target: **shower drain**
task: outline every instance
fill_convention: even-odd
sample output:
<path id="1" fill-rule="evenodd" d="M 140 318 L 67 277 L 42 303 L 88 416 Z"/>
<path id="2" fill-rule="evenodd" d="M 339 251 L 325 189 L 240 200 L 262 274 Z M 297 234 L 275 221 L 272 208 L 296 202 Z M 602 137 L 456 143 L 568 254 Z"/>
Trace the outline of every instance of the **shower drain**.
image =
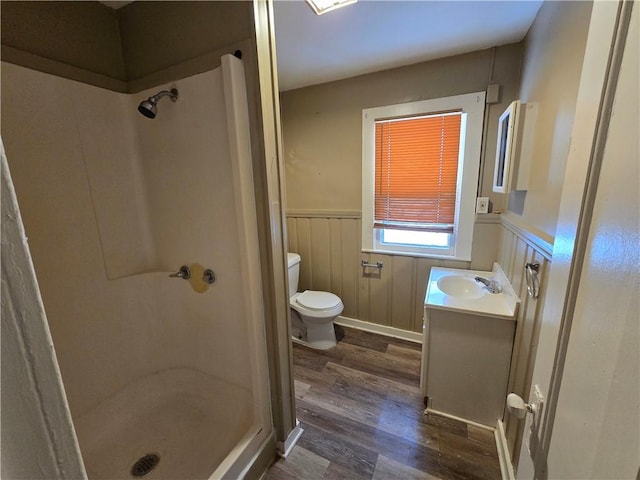
<path id="1" fill-rule="evenodd" d="M 138 459 L 131 469 L 131 473 L 133 477 L 143 477 L 154 469 L 158 464 L 160 460 L 159 456 L 155 454 L 148 454 Z"/>

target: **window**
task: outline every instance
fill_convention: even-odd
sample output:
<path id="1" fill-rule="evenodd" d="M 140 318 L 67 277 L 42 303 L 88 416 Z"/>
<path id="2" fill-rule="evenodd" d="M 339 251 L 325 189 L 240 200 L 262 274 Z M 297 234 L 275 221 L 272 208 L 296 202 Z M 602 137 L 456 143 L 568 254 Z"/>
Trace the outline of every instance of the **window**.
<path id="1" fill-rule="evenodd" d="M 484 92 L 368 109 L 363 111 L 363 210 L 362 235 L 364 251 L 441 257 L 470 260 L 484 108 Z"/>

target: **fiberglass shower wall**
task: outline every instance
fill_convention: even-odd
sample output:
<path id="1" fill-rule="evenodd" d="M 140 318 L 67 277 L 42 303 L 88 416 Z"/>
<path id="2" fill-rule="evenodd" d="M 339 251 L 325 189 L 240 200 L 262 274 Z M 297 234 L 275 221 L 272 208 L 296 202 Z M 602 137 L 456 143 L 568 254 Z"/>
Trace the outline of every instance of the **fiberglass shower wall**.
<path id="1" fill-rule="evenodd" d="M 120 94 L 10 64 L 2 63 L 2 134 L 72 415 L 76 419 L 143 377 L 173 368 L 189 367 L 245 390 L 248 403 L 246 414 L 237 420 L 249 427 L 254 420 L 256 401 L 267 402 L 256 389 L 256 354 L 251 322 L 255 322 L 243 292 L 242 239 L 238 237 L 238 216 L 231 167 L 221 68 L 174 82 L 180 93 L 178 102 L 160 101 L 157 118 L 151 121 L 137 113 L 137 103 L 161 89 L 156 88 L 133 95 Z M 218 281 L 204 294 L 195 293 L 186 281 L 167 276 L 182 265 L 197 262 L 215 271 Z"/>

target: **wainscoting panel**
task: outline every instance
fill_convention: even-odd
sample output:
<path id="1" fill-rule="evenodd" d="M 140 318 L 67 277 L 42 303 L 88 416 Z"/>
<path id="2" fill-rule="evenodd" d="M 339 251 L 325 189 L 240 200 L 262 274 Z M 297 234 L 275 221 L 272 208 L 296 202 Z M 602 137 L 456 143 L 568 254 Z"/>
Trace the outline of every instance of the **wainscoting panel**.
<path id="1" fill-rule="evenodd" d="M 325 290 L 340 296 L 345 306 L 342 316 L 414 332 L 422 333 L 423 315 L 423 306 L 428 277 L 432 266 L 468 269 L 471 262 L 430 259 L 406 256 L 361 253 L 361 228 L 359 212 L 289 212 L 287 221 L 289 244 L 289 251 L 299 253 L 302 259 L 300 273 L 299 290 Z M 362 268 L 361 260 L 371 263 L 383 262 L 383 269 Z M 487 236 L 487 231 L 492 226 L 483 225 L 483 237 Z M 497 244 L 497 231 L 499 226 L 496 222 L 494 226 L 496 232 L 493 244 Z M 491 269 L 490 263 L 483 268 Z"/>
<path id="2" fill-rule="evenodd" d="M 508 388 L 508 392 L 516 393 L 526 400 L 529 394 L 535 358 L 547 277 L 552 253 L 551 245 L 516 226 L 503 217 L 498 252 L 498 262 L 503 268 L 521 302 L 518 313 Z M 510 455 L 512 459 L 516 459 L 522 442 L 524 421 L 511 416 L 505 409 L 503 420 Z M 538 300 L 528 296 L 525 272 L 525 264 L 534 261 L 540 262 L 540 294 Z"/>
<path id="3" fill-rule="evenodd" d="M 362 295 L 359 291 L 368 285 L 361 285 L 360 276 L 360 257 L 353 252 L 359 252 L 360 244 L 360 220 L 355 218 L 293 217 L 289 217 L 287 221 L 289 244 L 289 251 L 300 254 L 302 259 L 300 273 L 299 290 L 318 290 L 329 291 L 341 297 L 345 306 L 342 316 L 357 318 L 359 309 L 358 300 Z"/>
<path id="4" fill-rule="evenodd" d="M 391 322 L 394 327 L 406 330 L 412 330 L 416 327 L 413 319 L 413 315 L 415 311 L 415 304 L 414 300 L 417 293 L 415 277 L 416 269 L 416 262 L 414 258 L 398 256 L 392 258 L 392 262 L 390 271 L 390 276 L 393 280 L 390 286 L 390 298 L 391 310 L 390 314 Z"/>

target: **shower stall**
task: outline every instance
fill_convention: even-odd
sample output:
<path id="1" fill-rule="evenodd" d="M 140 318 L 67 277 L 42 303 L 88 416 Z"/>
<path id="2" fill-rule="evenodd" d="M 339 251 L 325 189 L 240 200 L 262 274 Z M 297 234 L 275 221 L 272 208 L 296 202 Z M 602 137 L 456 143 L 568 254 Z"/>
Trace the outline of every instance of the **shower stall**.
<path id="1" fill-rule="evenodd" d="M 169 95 L 155 96 L 157 88 L 135 94 L 118 93 L 2 62 L 2 136 L 82 457 L 89 478 L 238 478 L 257 451 L 272 436 L 260 267 L 245 81 L 242 60 L 225 54 L 220 67 L 160 87 Z M 147 99 L 153 115 L 140 115 L 136 108 Z"/>

